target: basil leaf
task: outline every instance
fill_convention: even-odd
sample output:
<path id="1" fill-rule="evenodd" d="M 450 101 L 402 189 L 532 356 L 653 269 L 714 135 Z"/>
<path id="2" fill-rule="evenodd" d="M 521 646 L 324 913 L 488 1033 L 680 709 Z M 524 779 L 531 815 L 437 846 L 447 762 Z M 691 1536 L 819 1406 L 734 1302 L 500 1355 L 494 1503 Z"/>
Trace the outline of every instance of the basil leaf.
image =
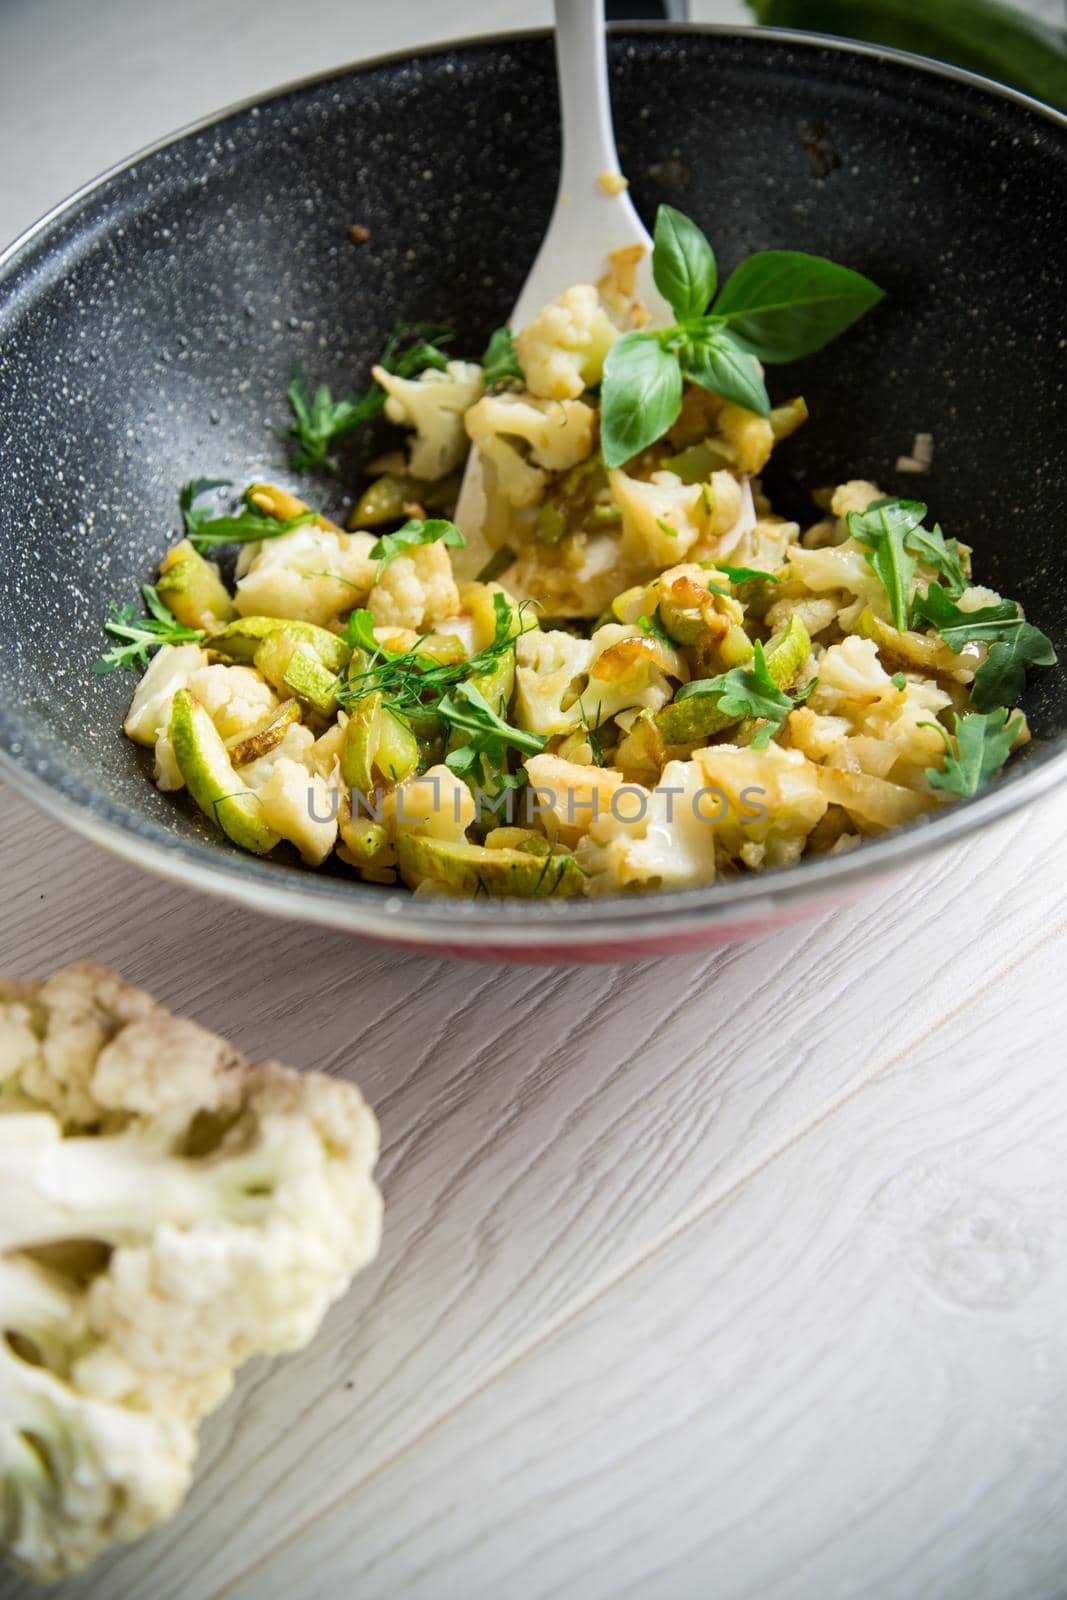
<path id="1" fill-rule="evenodd" d="M 727 329 L 710 329 L 697 338 L 688 339 L 678 353 L 684 375 L 705 389 L 760 415 L 767 416 L 770 411 L 770 402 L 757 359 L 737 342 Z"/>
<path id="2" fill-rule="evenodd" d="M 440 542 L 449 547 L 460 548 L 466 544 L 462 533 L 451 521 L 444 519 L 433 519 L 425 520 L 411 519 L 392 533 L 381 536 L 370 549 L 370 558 L 379 559 L 378 578 L 396 557 L 413 548 Z"/>
<path id="3" fill-rule="evenodd" d="M 726 319 L 736 337 L 765 363 L 790 362 L 811 354 L 829 343 L 884 297 L 884 292 L 863 275 L 819 257 L 799 252 L 774 250 L 752 255 L 733 272 L 714 303 L 713 313 Z"/>
<path id="4" fill-rule="evenodd" d="M 601 437 L 605 464 L 609 469 L 618 467 L 652 443 L 671 427 L 679 415 L 682 401 L 682 379 L 677 358 L 663 346 L 655 335 L 632 332 L 624 335 L 611 346 L 605 362 L 601 394 Z"/>
<path id="5" fill-rule="evenodd" d="M 714 253 L 705 235 L 691 220 L 669 205 L 660 205 L 656 216 L 652 265 L 655 284 L 681 323 L 704 312 L 716 290 L 718 277 Z"/>
<path id="6" fill-rule="evenodd" d="M 849 513 L 847 519 L 849 534 L 859 543 L 867 547 L 866 559 L 882 583 L 889 600 L 894 626 L 902 632 L 908 628 L 908 592 L 918 564 L 905 547 L 907 538 L 919 524 L 926 508 L 916 502 L 887 501 L 878 503 L 862 513 Z"/>
<path id="7" fill-rule="evenodd" d="M 984 714 L 976 712 L 954 717 L 957 748 L 953 751 L 944 729 L 938 723 L 920 724 L 935 727 L 945 738 L 947 751 L 942 768 L 926 768 L 926 776 L 932 788 L 968 797 L 973 796 L 990 783 L 1006 762 L 1023 720 L 1017 715 L 1009 722 L 1009 712 L 1002 704 Z"/>

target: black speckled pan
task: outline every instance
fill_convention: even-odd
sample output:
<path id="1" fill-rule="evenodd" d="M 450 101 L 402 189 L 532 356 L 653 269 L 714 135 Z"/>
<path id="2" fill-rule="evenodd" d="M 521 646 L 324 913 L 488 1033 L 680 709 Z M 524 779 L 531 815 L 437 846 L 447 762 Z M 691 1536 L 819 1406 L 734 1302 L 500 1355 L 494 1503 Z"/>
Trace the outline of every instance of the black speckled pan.
<path id="1" fill-rule="evenodd" d="M 289 478 L 272 426 L 286 422 L 284 391 L 293 358 L 341 389 L 358 386 L 396 316 L 457 321 L 460 350 L 476 351 L 513 303 L 551 210 L 558 163 L 553 49 L 540 35 L 373 63 L 282 92 L 162 144 L 92 186 L 42 222 L 0 262 L 1 550 L 0 750 L 4 774 L 52 815 L 144 866 L 261 908 L 398 941 L 479 954 L 559 960 L 632 955 L 718 941 L 844 897 L 1041 792 L 1067 774 L 1067 668 L 1034 673 L 1026 707 L 1036 739 L 1002 782 L 984 796 L 841 857 L 703 891 L 575 903 L 449 903 L 408 896 L 301 869 L 292 855 L 260 861 L 227 845 L 192 807 L 155 792 L 145 755 L 118 734 L 132 678 L 89 676 L 109 598 L 132 598 L 176 531 L 176 487 L 191 475 Z M 975 544 L 978 575 L 1019 599 L 1067 659 L 1064 496 L 1067 119 L 964 74 L 799 35 L 649 30 L 615 34 L 610 51 L 619 150 L 643 215 L 666 199 L 700 220 L 727 269 L 750 250 L 786 246 L 827 254 L 869 274 L 889 291 L 887 302 L 830 351 L 772 379 L 776 393 L 805 392 L 814 421 L 776 455 L 774 495 L 807 517 L 810 488 L 854 474 L 875 478 L 890 492 L 923 493 L 948 531 Z M 923 480 L 897 478 L 893 464 L 921 430 L 935 435 L 934 469 Z M 298 485 L 328 509 L 343 491 L 326 481 Z M 345 232 L 354 221 L 371 229 L 371 241 L 356 248 Z"/>

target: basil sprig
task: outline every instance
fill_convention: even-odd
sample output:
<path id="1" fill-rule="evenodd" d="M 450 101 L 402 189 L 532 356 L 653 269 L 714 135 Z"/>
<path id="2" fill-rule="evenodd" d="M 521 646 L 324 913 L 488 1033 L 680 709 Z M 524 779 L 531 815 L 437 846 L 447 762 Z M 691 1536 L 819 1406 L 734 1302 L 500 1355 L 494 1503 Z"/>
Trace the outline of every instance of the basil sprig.
<path id="1" fill-rule="evenodd" d="M 883 297 L 883 292 L 860 274 L 819 257 L 791 251 L 764 251 L 741 264 L 718 293 L 718 272 L 714 252 L 701 230 L 687 216 L 664 204 L 657 211 L 652 264 L 655 283 L 675 314 L 677 324 L 662 330 L 626 334 L 611 347 L 605 363 L 601 397 L 601 428 L 604 458 L 608 468 L 618 467 L 664 434 L 676 420 L 682 404 L 682 377 L 764 416 L 771 410 L 760 364 L 794 360 L 823 348 Z"/>

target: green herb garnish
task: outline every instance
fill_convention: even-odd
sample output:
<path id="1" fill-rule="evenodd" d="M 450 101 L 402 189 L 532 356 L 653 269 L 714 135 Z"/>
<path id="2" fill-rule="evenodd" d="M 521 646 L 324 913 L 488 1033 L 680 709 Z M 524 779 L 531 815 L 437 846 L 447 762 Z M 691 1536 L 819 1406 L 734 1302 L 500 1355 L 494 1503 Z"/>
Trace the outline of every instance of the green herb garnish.
<path id="1" fill-rule="evenodd" d="M 148 616 L 135 618 L 132 603 L 120 607 L 111 602 L 111 616 L 103 625 L 105 633 L 121 642 L 94 663 L 91 670 L 94 674 L 101 675 L 120 669 L 139 669 L 147 667 L 149 652 L 165 644 L 199 643 L 204 637 L 204 630 L 183 627 L 160 599 L 154 585 L 144 585 L 141 590 Z"/>
<path id="2" fill-rule="evenodd" d="M 758 569 L 731 566 L 721 562 L 714 562 L 713 566 L 727 577 L 731 583 L 736 585 L 752 581 L 762 581 L 776 584 L 780 581 L 774 574 Z"/>
<path id="3" fill-rule="evenodd" d="M 912 624 L 928 624 L 936 629 L 951 651 L 957 654 L 970 642 L 985 642 L 988 646 L 987 656 L 977 670 L 971 690 L 972 701 L 980 712 L 992 713 L 999 706 L 1014 703 L 1021 695 L 1025 685 L 1025 669 L 1031 665 L 1049 666 L 1056 663 L 1057 657 L 1052 643 L 1043 632 L 1025 620 L 1016 601 L 1006 600 L 970 611 L 960 608 L 940 585 L 931 585 L 924 593 L 916 595 L 912 607 Z"/>
<path id="4" fill-rule="evenodd" d="M 320 385 L 311 393 L 299 364 L 294 364 L 287 398 L 295 420 L 285 433 L 291 441 L 290 460 L 294 470 L 303 471 L 324 466 L 334 471 L 329 451 L 345 436 L 383 411 L 386 392 L 374 381 L 364 394 L 335 401 L 328 385 Z M 443 370 L 450 358 L 436 341 L 447 342 L 453 331 L 444 324 L 399 323 L 393 328 L 377 364 L 406 379 L 428 368 Z"/>
<path id="5" fill-rule="evenodd" d="M 683 377 L 764 416 L 770 413 L 770 403 L 758 363 L 792 361 L 822 348 L 882 298 L 883 292 L 862 275 L 816 256 L 775 250 L 754 255 L 737 268 L 715 298 L 718 281 L 716 260 L 708 240 L 692 221 L 670 206 L 660 206 L 657 214 L 652 266 L 656 285 L 675 313 L 676 325 L 662 330 L 626 334 L 612 345 L 605 362 L 601 398 L 601 428 L 605 465 L 616 468 L 663 435 L 675 423 L 681 407 Z"/>
<path id="6" fill-rule="evenodd" d="M 762 644 L 756 641 L 751 667 L 736 668 L 714 678 L 693 680 L 681 686 L 674 697 L 675 703 L 699 696 L 714 695 L 722 712 L 732 718 L 752 717 L 764 723 L 750 743 L 754 749 L 766 748 L 772 738 L 781 728 L 790 712 L 810 695 L 817 681 L 814 677 L 796 695 L 790 695 L 777 685 L 768 670 Z"/>
<path id="7" fill-rule="evenodd" d="M 513 333 L 509 327 L 503 326 L 493 332 L 481 360 L 486 388 L 490 389 L 507 384 L 525 384 L 525 376 L 519 363 Z"/>
<path id="8" fill-rule="evenodd" d="M 424 521 L 411 519 L 394 532 L 381 536 L 372 547 L 369 553 L 372 558 L 380 560 L 378 577 L 394 559 L 408 550 L 438 542 L 452 548 L 462 548 L 465 544 L 464 536 L 454 523 L 445 519 L 432 519 Z"/>
<path id="9" fill-rule="evenodd" d="M 317 521 L 318 513 L 308 509 L 291 518 L 279 520 L 262 512 L 251 497 L 251 490 L 246 490 L 242 497 L 243 509 L 234 515 L 212 516 L 208 508 L 198 505 L 197 501 L 209 491 L 225 486 L 225 481 L 200 479 L 186 484 L 181 491 L 180 502 L 186 535 L 197 550 L 214 545 L 257 541 L 279 537 L 301 526 Z"/>
<path id="10" fill-rule="evenodd" d="M 919 724 L 935 728 L 945 740 L 946 752 L 943 768 L 926 768 L 926 775 L 931 787 L 966 797 L 973 796 L 990 784 L 1005 763 L 1022 724 L 1022 717 L 1017 715 L 1009 722 L 1009 712 L 1003 705 L 984 713 L 975 712 L 954 716 L 955 734 L 955 751 L 947 733 L 940 723 L 934 722 Z"/>
<path id="11" fill-rule="evenodd" d="M 642 615 L 638 617 L 637 624 L 642 633 L 656 640 L 671 650 L 676 648 L 675 642 L 665 628 L 659 606 L 657 606 L 651 615 Z"/>

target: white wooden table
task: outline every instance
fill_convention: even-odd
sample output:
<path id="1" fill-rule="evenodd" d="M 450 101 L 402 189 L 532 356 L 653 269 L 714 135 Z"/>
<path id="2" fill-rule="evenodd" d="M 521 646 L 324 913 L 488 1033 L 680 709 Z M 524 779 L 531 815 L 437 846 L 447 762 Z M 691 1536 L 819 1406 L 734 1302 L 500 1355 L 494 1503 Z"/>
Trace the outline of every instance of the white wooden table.
<path id="1" fill-rule="evenodd" d="M 546 1596 L 723 1600 L 1061 1600 L 1067 1593 L 1067 1197 L 1067 811 L 1056 797 L 844 911 L 708 957 L 573 971 L 451 965 L 256 916 L 158 884 L 64 833 L 0 789 L 0 971 L 31 975 L 84 955 L 106 961 L 249 1051 L 357 1077 L 383 1122 L 386 1226 L 382 1253 L 301 1356 L 246 1368 L 235 1395 L 205 1426 L 197 1485 L 174 1523 L 63 1592 L 105 1600 L 375 1600 L 540 1600 Z M 0 123 L 0 148 L 39 138 L 41 156 L 3 195 L 5 233 L 122 150 L 258 84 L 389 44 L 527 17 L 527 7 L 482 3 L 384 8 L 303 0 L 298 31 L 281 0 L 189 0 L 181 7 L 94 0 L 95 28 L 74 0 L 11 1 L 0 15 L 0 53 L 18 36 L 31 55 L 51 23 L 70 22 L 41 71 L 105 77 L 75 93 L 78 140 L 16 82 Z M 89 112 L 108 87 L 106 42 L 126 17 L 145 63 L 118 133 Z M 217 51 L 247 37 L 253 62 L 231 56 L 230 88 L 196 36 L 210 22 Z M 4 1599 L 30 1595 L 29 1585 L 0 1580 Z M 283 61 L 263 40 L 292 39 Z"/>

